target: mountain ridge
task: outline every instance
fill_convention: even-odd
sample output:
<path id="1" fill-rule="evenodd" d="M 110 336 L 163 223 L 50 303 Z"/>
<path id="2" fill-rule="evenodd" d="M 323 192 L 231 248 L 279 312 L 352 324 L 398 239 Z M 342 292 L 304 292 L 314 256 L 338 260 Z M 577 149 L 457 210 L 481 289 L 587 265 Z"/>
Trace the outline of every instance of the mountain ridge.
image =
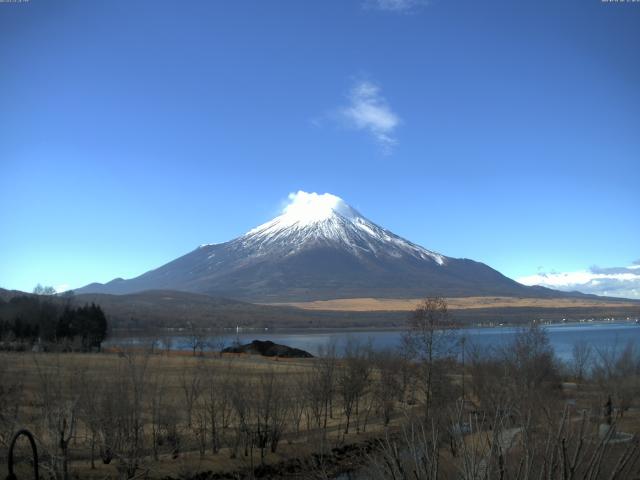
<path id="1" fill-rule="evenodd" d="M 429 296 L 457 297 L 487 295 L 509 296 L 562 297 L 579 295 L 541 288 L 524 286 L 486 265 L 470 259 L 449 257 L 427 249 L 401 237 L 369 220 L 336 195 L 299 192 L 290 196 L 291 202 L 279 216 L 228 242 L 202 245 L 173 261 L 128 280 L 118 278 L 104 284 L 94 283 L 78 289 L 75 293 L 96 293 L 125 294 L 157 289 L 174 290 L 218 296 L 253 302 L 303 301 L 364 297 L 391 298 L 409 298 Z"/>

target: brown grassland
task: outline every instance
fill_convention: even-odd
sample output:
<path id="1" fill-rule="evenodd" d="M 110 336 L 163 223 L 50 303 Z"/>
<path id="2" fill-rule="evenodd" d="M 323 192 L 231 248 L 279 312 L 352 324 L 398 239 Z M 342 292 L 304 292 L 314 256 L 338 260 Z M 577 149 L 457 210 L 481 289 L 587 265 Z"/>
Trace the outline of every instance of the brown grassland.
<path id="1" fill-rule="evenodd" d="M 485 297 L 458 297 L 446 299 L 450 310 L 459 310 L 493 308 L 525 307 L 546 308 L 596 307 L 600 308 L 613 307 L 638 307 L 638 302 L 575 298 L 549 298 Z M 273 303 L 269 305 L 288 306 L 300 308 L 307 310 L 364 312 L 373 311 L 413 311 L 421 299 L 363 298 L 351 298 L 349 299 L 338 299 L 303 302 Z"/>
<path id="2" fill-rule="evenodd" d="M 260 379 L 270 375 L 275 376 L 275 387 L 280 391 L 271 393 L 285 402 L 290 416 L 298 397 L 305 396 L 301 389 L 309 380 L 317 366 L 315 359 L 270 359 L 254 356 L 226 354 L 201 354 L 197 356 L 183 352 L 168 352 L 129 351 L 125 353 L 108 352 L 97 354 L 69 353 L 0 353 L 1 379 L 5 385 L 20 386 L 19 421 L 14 427 L 25 426 L 37 435 L 41 458 L 56 454 L 60 420 L 65 416 L 75 429 L 64 433 L 72 435 L 67 453 L 71 478 L 121 478 L 127 440 L 119 439 L 121 450 L 109 464 L 102 463 L 97 447 L 91 462 L 92 421 L 109 421 L 90 417 L 99 415 L 85 402 L 93 402 L 95 408 L 101 405 L 96 395 L 108 395 L 107 389 L 122 393 L 117 386 L 105 387 L 111 383 L 124 382 L 124 388 L 142 387 L 140 421 L 143 438 L 139 440 L 148 450 L 141 454 L 136 468 L 143 471 L 148 478 L 186 478 L 201 471 L 238 472 L 251 470 L 262 463 L 271 464 L 306 458 L 339 445 L 362 442 L 383 430 L 382 419 L 371 411 L 372 405 L 368 405 L 366 424 L 360 412 L 349 433 L 345 433 L 345 416 L 339 410 L 337 398 L 325 423 L 322 412 L 299 412 L 298 418 L 287 418 L 276 453 L 266 448 L 262 459 L 255 437 L 244 452 L 245 440 L 238 439 L 237 418 L 223 419 L 224 415 L 236 416 L 231 403 L 250 399 L 234 398 L 238 395 L 256 398 L 266 392 L 260 386 Z M 212 388 L 220 389 L 214 402 L 219 402 L 221 427 L 219 448 L 213 453 L 210 439 L 203 439 L 205 453 L 201 453 L 199 435 L 208 436 L 211 426 L 205 415 Z M 111 404 L 101 404 L 112 415 L 125 417 L 137 406 L 129 399 L 115 398 Z M 6 469 L 6 445 L 9 432 L 4 432 L 0 446 L 0 473 Z M 152 452 L 154 421 L 161 432 L 154 440 L 160 444 L 156 460 Z M 6 420 L 13 412 L 13 406 L 3 402 L 1 418 Z M 46 476 L 56 477 L 53 461 L 44 463 Z M 18 469 L 27 477 L 30 468 L 23 462 Z M 401 414 L 397 411 L 388 425 L 397 424 Z M 165 412 L 153 412 L 156 401 Z M 166 440 L 173 433 L 179 437 L 178 441 Z M 10 402 L 10 395 L 4 395 L 3 401 Z M 188 408 L 194 409 L 189 419 Z M 132 366 L 143 371 L 133 372 Z M 278 412 L 264 412 L 268 416 Z"/>
<path id="3" fill-rule="evenodd" d="M 475 480 L 498 478 L 599 479 L 640 478 L 640 447 L 636 434 L 640 432 L 640 353 L 633 344 L 620 351 L 596 352 L 588 344 L 576 349 L 572 361 L 562 366 L 554 358 L 544 331 L 534 327 L 518 335 L 512 343 L 499 351 L 469 351 L 463 363 L 442 353 L 451 332 L 437 322 L 439 304 L 427 302 L 413 317 L 402 352 L 374 352 L 368 346 L 349 341 L 340 356 L 330 347 L 318 358 L 290 360 L 241 355 L 183 353 L 146 349 L 92 353 L 0 353 L 0 473 L 7 469 L 7 447 L 14 432 L 25 426 L 36 435 L 40 456 L 41 477 L 54 479 L 89 478 L 95 479 L 334 478 L 342 471 L 358 470 L 360 479 L 452 479 Z M 19 442 L 17 478 L 30 478 L 25 443 Z"/>

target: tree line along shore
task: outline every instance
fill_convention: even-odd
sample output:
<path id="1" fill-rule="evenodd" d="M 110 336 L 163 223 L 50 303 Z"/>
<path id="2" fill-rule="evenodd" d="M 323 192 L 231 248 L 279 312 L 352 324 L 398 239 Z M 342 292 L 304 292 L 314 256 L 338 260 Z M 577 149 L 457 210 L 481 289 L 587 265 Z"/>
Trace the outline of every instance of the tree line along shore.
<path id="1" fill-rule="evenodd" d="M 71 296 L 57 298 L 50 295 L 17 295 L 5 302 L 0 300 L 0 350 L 41 350 L 86 351 L 99 350 L 107 335 L 108 327 L 107 319 L 101 307 L 95 304 L 75 305 Z"/>

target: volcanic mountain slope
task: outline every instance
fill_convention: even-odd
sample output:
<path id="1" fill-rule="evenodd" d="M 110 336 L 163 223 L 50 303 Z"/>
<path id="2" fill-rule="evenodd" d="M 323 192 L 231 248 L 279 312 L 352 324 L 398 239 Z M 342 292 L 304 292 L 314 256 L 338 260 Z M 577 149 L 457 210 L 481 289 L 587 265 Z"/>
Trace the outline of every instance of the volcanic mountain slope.
<path id="1" fill-rule="evenodd" d="M 189 253 L 156 269 L 129 280 L 117 279 L 105 284 L 91 284 L 75 291 L 79 293 L 101 293 L 124 294 L 150 290 L 179 290 L 260 302 L 292 301 L 363 297 L 390 298 L 408 298 L 436 295 L 451 297 L 492 295 L 498 296 L 557 297 L 571 295 L 539 287 L 525 287 L 484 264 L 472 260 L 451 258 L 426 249 L 400 237 L 372 222 L 334 195 L 298 192 L 280 216 L 251 230 L 240 237 L 224 243 L 204 245 Z"/>

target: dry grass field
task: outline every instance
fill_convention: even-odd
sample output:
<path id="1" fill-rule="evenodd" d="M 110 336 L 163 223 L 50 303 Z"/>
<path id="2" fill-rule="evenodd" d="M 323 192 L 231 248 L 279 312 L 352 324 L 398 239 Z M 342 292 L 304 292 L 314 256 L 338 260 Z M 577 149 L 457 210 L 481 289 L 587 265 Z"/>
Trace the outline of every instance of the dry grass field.
<path id="1" fill-rule="evenodd" d="M 37 436 L 44 474 L 53 476 L 62 455 L 67 457 L 70 478 L 127 478 L 122 469 L 135 455 L 136 471 L 146 478 L 187 478 L 202 471 L 223 472 L 251 471 L 261 464 L 272 465 L 293 462 L 297 465 L 319 452 L 327 452 L 336 447 L 365 441 L 383 431 L 383 421 L 375 409 L 373 395 L 360 400 L 360 411 L 351 412 L 349 433 L 345 433 L 345 417 L 337 389 L 326 413 L 321 398 L 325 392 L 316 390 L 316 399 L 312 398 L 310 383 L 317 384 L 322 376 L 317 359 L 283 359 L 231 354 L 194 356 L 183 352 L 155 353 L 127 351 L 96 354 L 0 353 L 0 401 L 0 472 L 6 471 L 6 447 L 10 432 L 25 426 Z M 113 457 L 108 465 L 101 460 L 100 443 L 113 444 Z M 217 451 L 212 450 L 212 422 L 219 422 Z M 68 450 L 64 455 L 59 446 L 59 438 L 69 438 Z M 404 414 L 398 409 L 388 426 L 396 424 Z M 270 446 L 274 430 L 280 437 L 276 449 Z M 27 477 L 29 466 L 23 461 L 18 469 Z M 266 442 L 261 452 L 259 436 L 265 434 Z M 12 397 L 9 386 L 17 387 L 21 391 Z"/>
<path id="2" fill-rule="evenodd" d="M 640 407 L 635 398 L 640 385 L 640 357 L 634 349 L 603 359 L 594 358 L 592 379 L 581 378 L 553 362 L 543 333 L 533 328 L 497 358 L 468 357 L 465 368 L 449 359 L 431 364 L 409 361 L 401 354 L 377 354 L 361 345 L 352 345 L 341 359 L 330 353 L 312 359 L 286 359 L 211 353 L 195 356 L 185 352 L 134 350 L 93 353 L 0 353 L 0 476 L 6 470 L 7 446 L 11 433 L 24 426 L 37 435 L 42 478 L 136 479 L 293 478 L 328 479 L 354 467 L 371 479 L 403 478 L 388 469 L 416 455 L 423 459 L 413 479 L 434 478 L 420 468 L 434 468 L 433 459 L 439 459 L 439 478 L 477 478 L 461 476 L 460 469 L 469 465 L 491 472 L 487 478 L 499 478 L 497 468 L 518 469 L 524 450 L 532 462 L 543 462 L 551 439 L 563 431 L 569 451 L 586 444 L 577 470 L 588 473 L 590 456 L 601 450 L 603 471 L 612 472 L 621 455 L 632 454 L 624 472 L 640 472 L 640 451 L 636 440 L 604 445 L 600 429 L 611 417 L 628 438 L 640 432 Z M 30 478 L 24 442 L 18 452 L 18 478 Z M 606 412 L 607 397 L 613 399 L 609 418 Z M 563 479 L 560 470 L 547 478 Z M 586 429 L 580 431 L 581 419 L 586 419 Z M 555 447 L 559 453 L 565 445 L 564 440 Z M 635 478 L 608 474 L 606 478 Z M 431 430 L 425 430 L 425 414 Z"/>
<path id="3" fill-rule="evenodd" d="M 585 308 L 594 307 L 598 308 L 615 307 L 634 307 L 640 310 L 640 306 L 637 302 L 573 298 L 542 299 L 538 298 L 490 297 L 459 297 L 446 299 L 449 309 L 456 310 L 523 307 L 532 308 L 570 308 L 581 307 Z M 350 299 L 337 299 L 320 301 L 277 303 L 269 305 L 292 306 L 308 310 L 365 312 L 382 311 L 412 311 L 422 299 L 417 298 L 411 299 L 352 298 Z"/>

